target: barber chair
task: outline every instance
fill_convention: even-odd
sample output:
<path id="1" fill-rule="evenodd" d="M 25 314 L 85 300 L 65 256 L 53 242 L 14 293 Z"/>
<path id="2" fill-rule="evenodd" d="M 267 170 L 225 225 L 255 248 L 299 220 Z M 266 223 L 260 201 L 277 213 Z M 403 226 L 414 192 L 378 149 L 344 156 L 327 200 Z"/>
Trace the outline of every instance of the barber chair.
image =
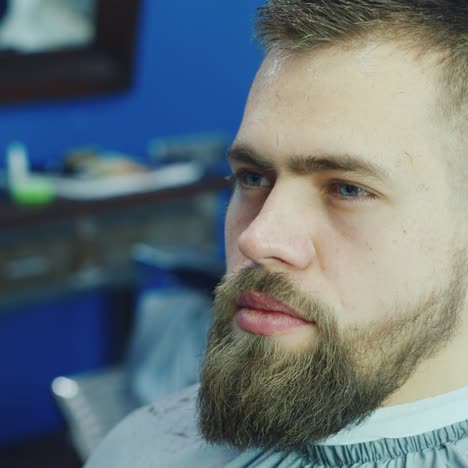
<path id="1" fill-rule="evenodd" d="M 107 433 L 132 410 L 177 391 L 198 381 L 198 372 L 211 320 L 212 291 L 224 272 L 224 265 L 212 257 L 182 248 L 161 248 L 138 244 L 133 251 L 134 264 L 138 273 L 135 323 L 125 360 L 116 367 L 77 375 L 59 376 L 52 382 L 52 393 L 68 425 L 73 445 L 82 459 L 86 460 Z"/>

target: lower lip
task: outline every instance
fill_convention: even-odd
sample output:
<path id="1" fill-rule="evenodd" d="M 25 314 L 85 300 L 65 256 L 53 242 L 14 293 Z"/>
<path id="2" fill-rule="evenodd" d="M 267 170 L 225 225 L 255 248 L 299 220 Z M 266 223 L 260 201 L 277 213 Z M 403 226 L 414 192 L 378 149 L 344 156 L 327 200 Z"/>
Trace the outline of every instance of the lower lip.
<path id="1" fill-rule="evenodd" d="M 240 308 L 235 316 L 235 321 L 238 326 L 248 332 L 268 336 L 283 335 L 302 327 L 312 327 L 316 325 L 312 322 L 310 322 L 279 312 L 260 310 L 248 308 Z"/>

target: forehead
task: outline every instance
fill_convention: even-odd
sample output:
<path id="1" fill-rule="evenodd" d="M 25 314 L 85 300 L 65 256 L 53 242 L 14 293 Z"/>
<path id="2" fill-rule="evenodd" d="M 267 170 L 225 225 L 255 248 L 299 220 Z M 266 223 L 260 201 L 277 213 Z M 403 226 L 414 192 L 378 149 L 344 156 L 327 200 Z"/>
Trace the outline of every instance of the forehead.
<path id="1" fill-rule="evenodd" d="M 274 52 L 268 55 L 258 73 L 250 94 L 243 120 L 237 139 L 240 143 L 255 147 L 256 151 L 279 160 L 287 155 L 324 154 L 346 154 L 365 155 L 390 168 L 409 164 L 413 166 L 419 162 L 423 165 L 440 164 L 436 157 L 441 147 L 441 137 L 436 118 L 437 86 L 433 63 L 428 60 L 418 62 L 412 53 L 388 44 L 370 43 L 365 47 L 348 50 L 326 49 L 306 55 L 290 56 Z"/>

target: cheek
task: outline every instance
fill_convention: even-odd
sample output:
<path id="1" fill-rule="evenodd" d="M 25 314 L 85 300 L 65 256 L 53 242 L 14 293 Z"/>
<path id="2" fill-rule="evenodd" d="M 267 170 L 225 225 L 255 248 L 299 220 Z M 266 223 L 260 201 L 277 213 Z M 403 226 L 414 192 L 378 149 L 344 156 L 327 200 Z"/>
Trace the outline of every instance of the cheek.
<path id="1" fill-rule="evenodd" d="M 384 224 L 385 228 L 368 231 L 367 240 L 352 238 L 343 239 L 330 236 L 328 242 L 338 246 L 336 250 L 328 249 L 325 253 L 327 260 L 327 275 L 339 294 L 342 308 L 341 323 L 367 323 L 372 320 L 380 320 L 389 314 L 398 312 L 398 305 L 403 306 L 417 304 L 420 298 L 426 297 L 442 278 L 433 270 L 436 263 L 443 268 L 443 260 L 435 261 L 433 253 L 429 255 L 425 245 L 426 240 L 420 230 L 415 229 L 414 223 L 396 225 Z"/>
<path id="2" fill-rule="evenodd" d="M 238 248 L 238 241 L 240 236 L 248 227 L 255 217 L 254 211 L 245 203 L 243 203 L 240 196 L 234 193 L 227 210 L 225 225 L 225 243 L 227 268 L 228 272 L 234 272 L 243 267 L 246 260 Z"/>
<path id="3" fill-rule="evenodd" d="M 237 244 L 238 238 L 245 228 L 242 224 L 242 217 L 240 216 L 240 212 L 234 199 L 232 198 L 227 210 L 225 224 L 225 244 L 227 268 L 228 271 L 233 271 L 234 266 L 238 261 L 240 254 Z"/>

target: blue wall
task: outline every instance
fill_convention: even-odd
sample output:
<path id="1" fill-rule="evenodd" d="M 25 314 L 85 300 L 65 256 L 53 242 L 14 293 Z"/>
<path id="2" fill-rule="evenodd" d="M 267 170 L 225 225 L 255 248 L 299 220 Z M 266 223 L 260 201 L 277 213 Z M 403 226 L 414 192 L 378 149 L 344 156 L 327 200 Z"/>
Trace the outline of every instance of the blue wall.
<path id="1" fill-rule="evenodd" d="M 248 89 L 261 58 L 261 48 L 251 40 L 255 9 L 264 2 L 260 0 L 238 0 L 234 2 L 179 0 L 142 0 L 134 86 L 130 91 L 103 97 L 0 107 L 0 154 L 3 160 L 5 145 L 12 140 L 21 140 L 28 145 L 33 163 L 40 164 L 58 157 L 69 147 L 94 144 L 109 149 L 119 150 L 139 155 L 144 154 L 149 140 L 153 137 L 189 132 L 220 130 L 234 135 L 240 120 Z"/>
<path id="2" fill-rule="evenodd" d="M 51 383 L 56 376 L 72 374 L 109 365 L 111 348 L 108 337 L 112 319 L 110 299 L 101 291 L 90 291 L 85 293 L 60 297 L 31 306 L 16 307 L 6 311 L 0 309 L 0 354 L 1 358 L 0 395 L 0 449 L 10 442 L 39 435 L 44 432 L 55 430 L 61 427 L 62 421 L 51 393 Z"/>

